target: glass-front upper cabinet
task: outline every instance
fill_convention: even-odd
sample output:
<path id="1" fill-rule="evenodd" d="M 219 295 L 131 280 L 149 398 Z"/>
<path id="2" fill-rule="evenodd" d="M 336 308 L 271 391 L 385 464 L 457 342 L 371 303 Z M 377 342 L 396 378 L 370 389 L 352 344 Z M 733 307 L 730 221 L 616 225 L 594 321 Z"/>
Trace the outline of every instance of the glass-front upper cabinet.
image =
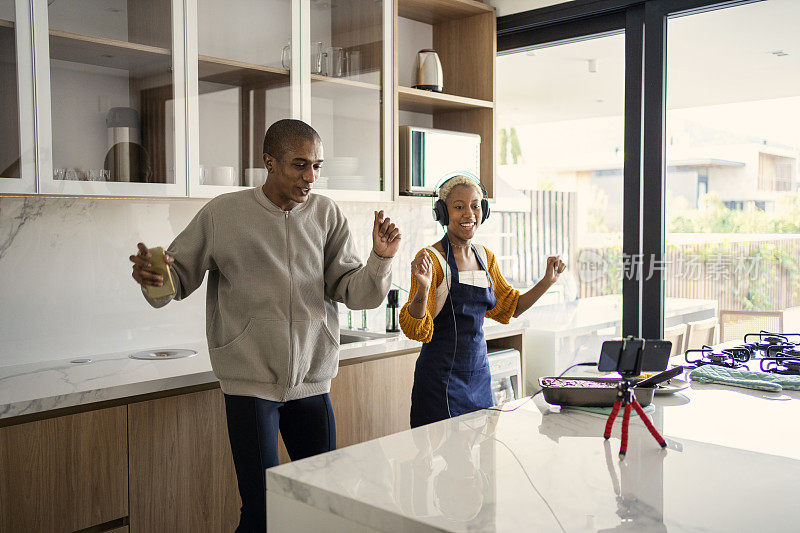
<path id="1" fill-rule="evenodd" d="M 196 197 L 212 197 L 222 193 L 263 184 L 267 175 L 262 158 L 264 136 L 268 125 L 277 120 L 291 117 L 292 86 L 290 73 L 292 64 L 292 0 L 192 0 L 187 3 L 189 55 L 188 70 L 189 92 L 189 194 Z"/>
<path id="2" fill-rule="evenodd" d="M 38 142 L 40 151 L 39 172 L 40 192 L 63 194 L 98 194 L 144 196 L 186 196 L 184 23 L 183 1 L 176 0 L 51 0 L 47 2 L 33 2 L 35 27 L 48 30 L 37 32 L 36 55 L 50 60 L 38 62 L 36 76 L 50 92 L 37 94 L 39 120 Z"/>
<path id="3" fill-rule="evenodd" d="M 391 2 L 371 0 L 340 0 L 334 3 L 323 0 L 310 0 L 310 123 L 321 135 L 324 147 L 324 161 L 320 179 L 314 188 L 336 197 L 351 199 L 352 195 L 336 194 L 337 190 L 370 192 L 359 196 L 364 199 L 390 199 L 391 185 L 386 178 L 391 175 L 391 134 L 392 86 L 389 74 L 391 63 Z"/>
<path id="4" fill-rule="evenodd" d="M 35 168 L 35 156 L 33 126 L 33 76 L 30 44 L 31 40 L 29 2 L 9 0 L 0 0 L 0 133 L 0 193 L 36 193 Z"/>

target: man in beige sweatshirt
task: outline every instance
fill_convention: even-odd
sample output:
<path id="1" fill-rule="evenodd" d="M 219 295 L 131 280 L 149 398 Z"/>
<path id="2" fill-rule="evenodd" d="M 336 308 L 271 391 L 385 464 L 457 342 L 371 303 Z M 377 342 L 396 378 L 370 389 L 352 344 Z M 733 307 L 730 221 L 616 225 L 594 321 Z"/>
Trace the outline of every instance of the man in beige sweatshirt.
<path id="1" fill-rule="evenodd" d="M 242 503 L 239 531 L 264 531 L 266 524 L 265 469 L 278 464 L 278 430 L 293 460 L 335 449 L 335 424 L 329 396 L 330 384 L 338 369 L 338 301 L 355 310 L 380 306 L 391 285 L 391 261 L 401 240 L 400 230 L 382 212 L 376 212 L 372 232 L 373 248 L 365 264 L 360 261 L 346 218 L 336 204 L 325 196 L 310 194 L 323 162 L 323 147 L 318 133 L 299 120 L 280 120 L 269 127 L 264 140 L 264 161 L 269 175 L 263 187 L 221 195 L 208 202 L 169 247 L 166 259 L 177 293 L 158 300 L 147 299 L 156 308 L 186 297 L 199 287 L 208 271 L 206 329 L 211 363 L 225 396 L 228 429 Z M 150 269 L 150 251 L 140 242 L 138 254 L 131 256 L 134 279 L 141 285 L 161 285 L 164 280 Z"/>

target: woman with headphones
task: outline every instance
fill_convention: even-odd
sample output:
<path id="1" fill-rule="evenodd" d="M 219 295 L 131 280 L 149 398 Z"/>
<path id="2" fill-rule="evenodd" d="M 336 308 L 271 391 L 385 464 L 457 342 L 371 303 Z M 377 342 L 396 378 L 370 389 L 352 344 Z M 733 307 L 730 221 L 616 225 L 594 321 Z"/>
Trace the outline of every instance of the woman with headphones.
<path id="1" fill-rule="evenodd" d="M 412 276 L 409 297 L 400 314 L 400 325 L 406 336 L 424 343 L 416 364 L 412 393 L 411 428 L 492 406 L 491 379 L 483 330 L 484 316 L 505 324 L 526 310 L 544 294 L 566 268 L 558 256 L 548 258 L 545 276 L 533 288 L 522 294 L 510 286 L 500 271 L 494 254 L 483 246 L 472 243 L 477 228 L 488 218 L 490 211 L 485 191 L 475 176 L 459 174 L 446 180 L 438 189 L 438 199 L 434 205 L 433 216 L 447 230 L 441 241 L 418 252 L 411 265 Z"/>

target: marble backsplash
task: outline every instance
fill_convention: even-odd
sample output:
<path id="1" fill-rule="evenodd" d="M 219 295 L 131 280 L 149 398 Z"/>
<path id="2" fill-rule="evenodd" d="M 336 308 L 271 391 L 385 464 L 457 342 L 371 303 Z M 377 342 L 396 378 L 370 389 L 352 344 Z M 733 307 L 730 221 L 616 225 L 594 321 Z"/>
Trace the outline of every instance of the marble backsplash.
<path id="1" fill-rule="evenodd" d="M 206 200 L 114 199 L 33 197 L 0 197 L 0 366 L 5 366 L 128 350 L 138 350 L 205 339 L 205 284 L 189 298 L 154 310 L 146 303 L 131 276 L 129 257 L 139 240 L 151 245 L 168 245 L 204 204 Z M 382 209 L 402 227 L 404 238 L 394 266 L 394 283 L 407 290 L 410 280 L 409 263 L 419 248 L 438 240 L 442 230 L 430 219 L 430 203 L 416 200 L 377 204 L 356 202 L 340 202 L 364 257 L 371 247 L 371 230 L 374 210 Z M 368 326 L 372 329 L 383 328 L 385 311 L 380 308 L 368 313 Z M 353 327 L 361 325 L 361 312 L 353 314 Z M 401 292 L 402 302 L 408 296 Z"/>

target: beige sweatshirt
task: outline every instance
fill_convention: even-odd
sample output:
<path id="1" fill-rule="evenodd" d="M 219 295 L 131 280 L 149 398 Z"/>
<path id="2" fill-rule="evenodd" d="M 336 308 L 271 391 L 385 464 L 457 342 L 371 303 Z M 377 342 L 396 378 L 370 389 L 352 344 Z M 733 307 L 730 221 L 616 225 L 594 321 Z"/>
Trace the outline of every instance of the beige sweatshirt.
<path id="1" fill-rule="evenodd" d="M 352 309 L 374 308 L 381 304 L 391 286 L 391 259 L 382 259 L 372 251 L 365 265 L 359 259 L 346 218 L 335 203 L 327 197 L 314 194 L 290 211 L 283 211 L 271 202 L 259 187 L 216 197 L 203 207 L 169 247 L 168 252 L 174 259 L 172 270 L 178 300 L 185 298 L 201 284 L 207 270 L 206 331 L 212 367 L 226 394 L 252 396 L 274 401 L 286 401 L 324 393 L 330 391 L 330 381 L 338 371 L 339 328 L 337 302 L 342 302 Z M 165 305 L 169 299 L 149 302 L 156 307 Z"/>

